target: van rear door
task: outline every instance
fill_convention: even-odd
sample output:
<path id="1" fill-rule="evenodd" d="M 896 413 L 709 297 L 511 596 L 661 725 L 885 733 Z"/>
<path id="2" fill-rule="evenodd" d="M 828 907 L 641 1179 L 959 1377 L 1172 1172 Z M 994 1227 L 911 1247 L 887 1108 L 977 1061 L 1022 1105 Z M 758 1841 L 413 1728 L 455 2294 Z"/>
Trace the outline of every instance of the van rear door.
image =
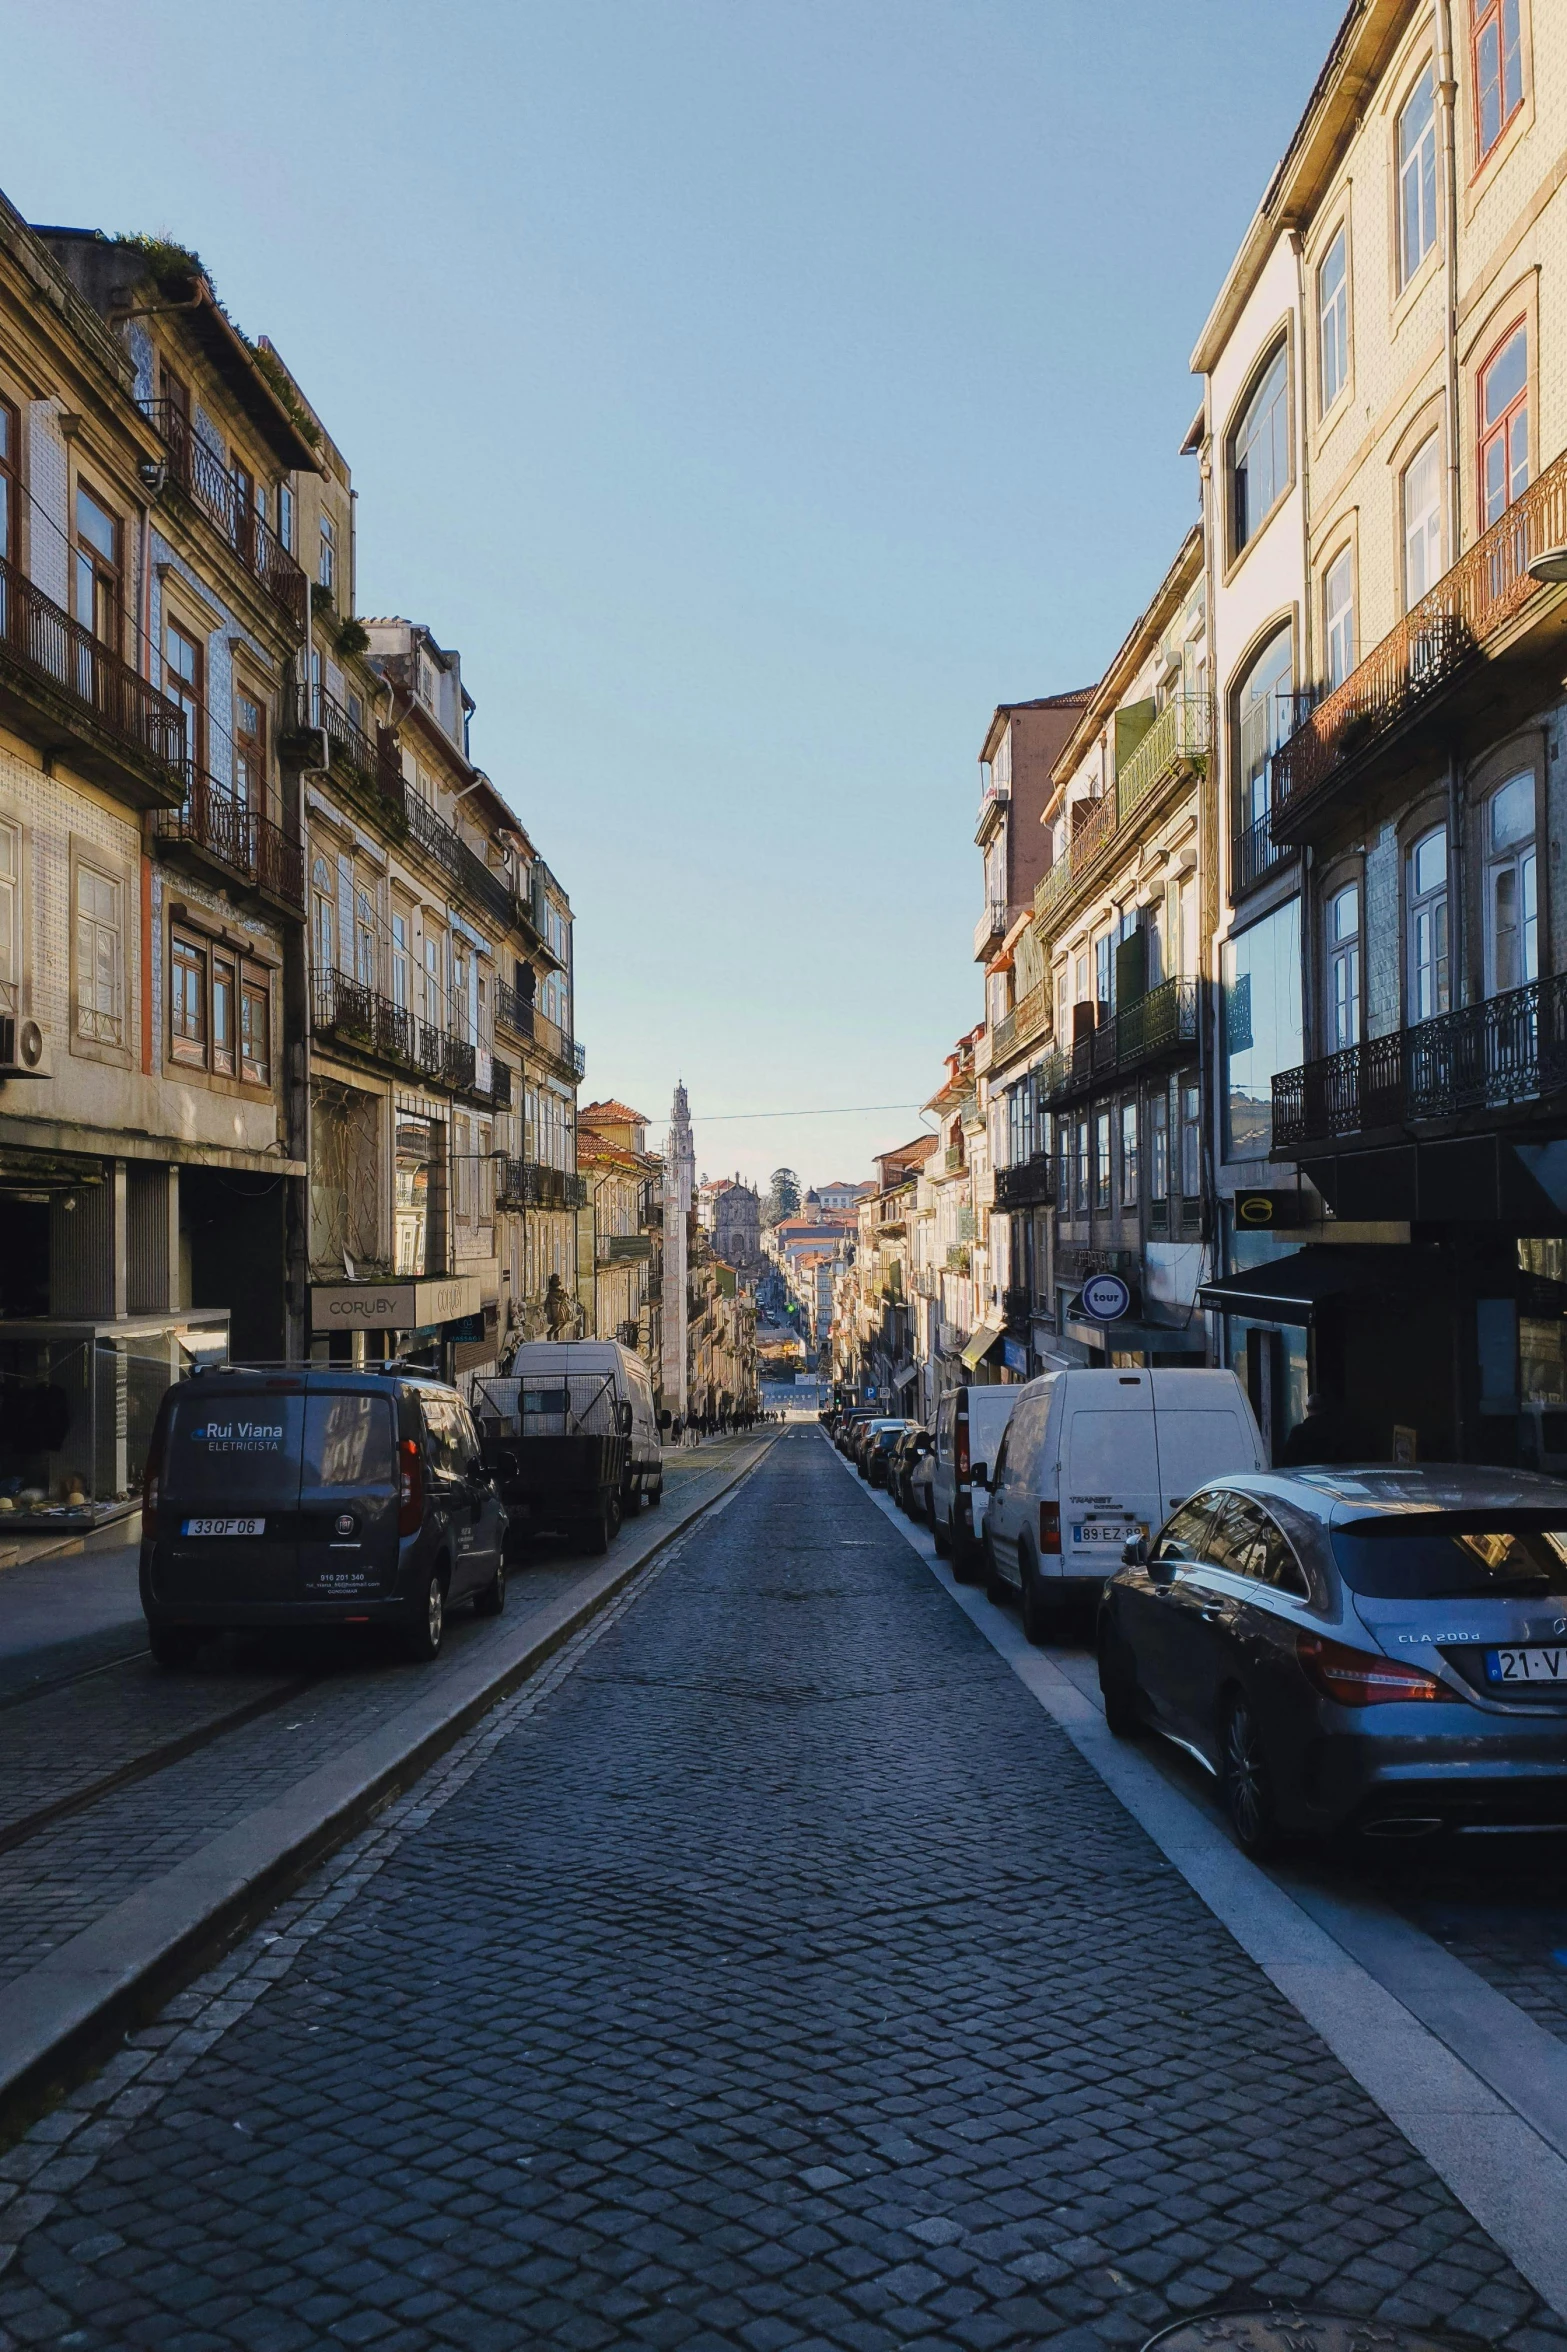
<path id="1" fill-rule="evenodd" d="M 351 1603 L 358 1598 L 380 1598 L 394 1588 L 399 1555 L 397 1458 L 393 1394 L 313 1392 L 306 1397 L 299 1497 L 299 1588 L 302 1599 Z"/>
<path id="2" fill-rule="evenodd" d="M 278 1386 L 241 1390 L 228 1376 L 210 1375 L 181 1386 L 172 1399 L 166 1436 L 152 1580 L 155 1597 L 162 1606 L 289 1603 L 298 1596 L 296 1543 L 305 1401 L 303 1390 Z"/>
<path id="3" fill-rule="evenodd" d="M 1108 1576 L 1120 1565 L 1122 1548 L 1129 1535 L 1155 1528 L 1163 1517 L 1159 1502 L 1158 1460 L 1148 1376 L 1092 1371 L 1063 1375 L 1067 1392 L 1060 1462 L 1061 1573 L 1071 1577 Z"/>
<path id="4" fill-rule="evenodd" d="M 1160 1506 L 1155 1518 L 1167 1517 L 1185 1498 L 1220 1474 L 1265 1468 L 1258 1431 L 1238 1382 L 1230 1372 L 1173 1370 L 1152 1374 L 1158 1450 Z"/>

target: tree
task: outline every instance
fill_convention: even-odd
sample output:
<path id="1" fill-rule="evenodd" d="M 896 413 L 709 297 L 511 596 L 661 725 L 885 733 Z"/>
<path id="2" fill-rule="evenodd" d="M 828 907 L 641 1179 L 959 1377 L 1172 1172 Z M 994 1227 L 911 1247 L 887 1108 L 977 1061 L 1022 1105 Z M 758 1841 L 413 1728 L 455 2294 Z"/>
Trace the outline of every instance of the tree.
<path id="1" fill-rule="evenodd" d="M 764 1210 L 764 1220 L 770 1227 L 798 1213 L 801 1202 L 801 1187 L 796 1173 L 787 1166 L 774 1170 Z"/>

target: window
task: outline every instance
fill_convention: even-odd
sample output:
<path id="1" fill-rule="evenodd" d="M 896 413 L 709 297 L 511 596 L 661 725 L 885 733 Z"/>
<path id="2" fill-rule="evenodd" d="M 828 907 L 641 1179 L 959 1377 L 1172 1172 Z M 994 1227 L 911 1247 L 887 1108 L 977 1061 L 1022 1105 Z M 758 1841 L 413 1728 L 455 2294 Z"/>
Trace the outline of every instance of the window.
<path id="1" fill-rule="evenodd" d="M 1528 439 L 1527 332 L 1521 324 L 1512 331 L 1482 372 L 1480 384 L 1479 474 L 1483 528 L 1493 525 L 1525 488 L 1529 480 Z"/>
<path id="2" fill-rule="evenodd" d="M 13 821 L 0 820 L 0 1010 L 15 1014 L 17 1010 L 21 976 L 21 827 Z"/>
<path id="3" fill-rule="evenodd" d="M 234 759 L 235 763 L 235 796 L 245 808 L 258 813 L 264 812 L 266 787 L 265 709 L 247 689 L 236 689 L 234 701 L 235 723 Z"/>
<path id="4" fill-rule="evenodd" d="M 73 568 L 76 619 L 99 641 L 110 646 L 118 643 L 120 600 L 120 527 L 115 517 L 84 484 L 78 484 L 76 502 L 76 533 Z"/>
<path id="5" fill-rule="evenodd" d="M 1485 904 L 1487 995 L 1495 995 L 1527 984 L 1538 978 L 1537 881 L 1535 839 L 1535 781 L 1531 771 L 1512 777 L 1491 795 L 1485 807 L 1486 876 Z"/>
<path id="6" fill-rule="evenodd" d="M 1327 652 L 1327 683 L 1329 692 L 1342 684 L 1354 666 L 1353 551 L 1346 548 L 1330 567 L 1324 579 L 1324 630 Z"/>
<path id="7" fill-rule="evenodd" d="M 1206 1542 L 1205 1556 L 1211 1564 L 1303 1598 L 1310 1588 L 1286 1538 L 1273 1521 L 1252 1500 L 1236 1494 L 1224 1497 Z"/>
<path id="8" fill-rule="evenodd" d="M 211 1065 L 215 1073 L 228 1076 L 235 1075 L 236 972 L 233 960 L 215 953 L 212 959 L 212 1054 Z"/>
<path id="9" fill-rule="evenodd" d="M 1214 1499 L 1212 1495 L 1198 1495 L 1174 1514 L 1155 1543 L 1151 1556 L 1156 1561 L 1189 1564 L 1204 1560 L 1208 1525 L 1213 1515 Z"/>
<path id="10" fill-rule="evenodd" d="M 317 857 L 312 868 L 312 924 L 315 967 L 319 976 L 335 971 L 337 963 L 336 936 L 337 924 L 335 890 L 331 871 L 325 859 Z"/>
<path id="11" fill-rule="evenodd" d="M 233 512 L 235 542 L 249 561 L 249 551 L 253 542 L 252 527 L 256 501 L 254 475 L 237 457 L 231 463 L 231 477 L 234 491 Z"/>
<path id="12" fill-rule="evenodd" d="M 1234 553 L 1247 545 L 1289 483 L 1287 352 L 1282 345 L 1267 367 L 1235 432 L 1233 445 Z"/>
<path id="13" fill-rule="evenodd" d="M 1179 1085 L 1180 1123 L 1180 1170 L 1182 1194 L 1187 1201 L 1198 1201 L 1202 1192 L 1201 1160 L 1200 1089 L 1195 1078 L 1183 1078 Z"/>
<path id="14" fill-rule="evenodd" d="M 1331 1051 L 1340 1051 L 1360 1043 L 1360 896 L 1358 884 L 1350 884 L 1331 895 L 1326 906 L 1327 951 L 1328 1029 Z"/>
<path id="15" fill-rule="evenodd" d="M 1447 835 L 1440 826 L 1425 834 L 1410 850 L 1408 864 L 1409 1018 L 1418 1023 L 1450 1010 L 1448 872 Z"/>
<path id="16" fill-rule="evenodd" d="M 1442 573 L 1442 492 L 1439 436 L 1432 434 L 1405 468 L 1402 480 L 1405 609 L 1410 609 L 1424 597 Z"/>
<path id="17" fill-rule="evenodd" d="M 1167 1093 L 1162 1089 L 1148 1098 L 1149 1155 L 1149 1190 L 1151 1200 L 1164 1201 L 1170 1192 L 1169 1124 L 1169 1105 Z"/>
<path id="18" fill-rule="evenodd" d="M 432 1027 L 444 1026 L 443 1003 L 440 970 L 440 944 L 438 938 L 427 935 L 424 941 L 424 1020 Z"/>
<path id="19" fill-rule="evenodd" d="M 356 894 L 355 911 L 355 978 L 367 989 L 375 989 L 377 977 L 376 930 L 373 902 L 368 891 L 361 887 Z"/>
<path id="20" fill-rule="evenodd" d="M 1271 803 L 1271 762 L 1274 754 L 1293 726 L 1292 634 L 1287 626 L 1278 633 L 1255 659 L 1238 693 L 1238 725 L 1241 779 L 1240 830 L 1250 830 L 1267 816 Z"/>
<path id="21" fill-rule="evenodd" d="M 1499 141 L 1503 130 L 1521 108 L 1523 100 L 1520 0 L 1475 0 L 1472 42 L 1478 160 L 1483 161 Z"/>
<path id="22" fill-rule="evenodd" d="M 1094 1122 L 1093 1209 L 1106 1212 L 1111 1207 L 1112 1193 L 1111 1151 L 1112 1145 L 1112 1122 L 1110 1110 L 1096 1111 Z"/>
<path id="23" fill-rule="evenodd" d="M 15 562 L 19 560 L 20 482 L 20 440 L 18 411 L 10 404 L 0 399 L 0 560 Z"/>
<path id="24" fill-rule="evenodd" d="M 319 523 L 318 584 L 330 593 L 335 595 L 337 566 L 337 543 L 335 521 L 323 510 Z"/>
<path id="25" fill-rule="evenodd" d="M 1397 121 L 1397 210 L 1401 284 L 1408 285 L 1436 240 L 1436 140 L 1434 72 L 1429 65 L 1417 82 Z"/>
<path id="26" fill-rule="evenodd" d="M 242 1074 L 247 1082 L 264 1085 L 270 1083 L 270 991 L 264 978 L 247 972 L 242 980 L 241 999 L 241 1040 Z"/>
<path id="27" fill-rule="evenodd" d="M 1318 305 L 1320 406 L 1323 414 L 1332 408 L 1348 378 L 1347 229 L 1341 226 L 1331 243 L 1318 271 Z"/>
<path id="28" fill-rule="evenodd" d="M 1138 1204 L 1140 1170 L 1137 1102 L 1133 1099 L 1121 1104 L 1121 1139 L 1120 1195 L 1123 1208 L 1133 1208 Z"/>
<path id="29" fill-rule="evenodd" d="M 1089 1201 L 1089 1129 L 1087 1119 L 1081 1117 L 1075 1122 L 1074 1139 L 1074 1154 L 1075 1160 L 1073 1194 L 1073 1206 L 1078 1217 L 1086 1217 Z"/>
<path id="30" fill-rule="evenodd" d="M 76 868 L 76 1033 L 83 1039 L 119 1046 L 123 1040 L 123 950 L 122 884 L 84 862 Z"/>
<path id="31" fill-rule="evenodd" d="M 392 1000 L 395 1005 L 404 1010 L 408 1009 L 410 1000 L 410 976 L 408 918 L 401 912 L 394 910 L 391 919 L 391 962 Z"/>
<path id="32" fill-rule="evenodd" d="M 185 746 L 187 758 L 199 769 L 205 767 L 204 680 L 204 648 L 199 640 L 172 619 L 166 619 L 164 637 L 164 691 L 185 713 Z"/>
<path id="33" fill-rule="evenodd" d="M 1095 994 L 1099 1009 L 1098 1018 L 1102 1020 L 1114 1007 L 1114 974 L 1113 933 L 1107 932 L 1094 941 Z"/>
<path id="34" fill-rule="evenodd" d="M 278 538 L 287 552 L 293 553 L 295 546 L 295 501 L 292 486 L 285 482 L 279 485 L 277 496 L 278 528 Z"/>
<path id="35" fill-rule="evenodd" d="M 1300 900 L 1293 898 L 1261 921 L 1227 940 L 1223 948 L 1224 1018 L 1227 1079 L 1225 1106 L 1225 1151 L 1229 1159 L 1265 1158 L 1271 1147 L 1271 1082 L 1274 1075 L 1297 1066 L 1302 1059 Z"/>
<path id="36" fill-rule="evenodd" d="M 205 1066 L 207 1058 L 207 957 L 202 947 L 175 934 L 170 944 L 170 1036 L 172 1060 Z"/>

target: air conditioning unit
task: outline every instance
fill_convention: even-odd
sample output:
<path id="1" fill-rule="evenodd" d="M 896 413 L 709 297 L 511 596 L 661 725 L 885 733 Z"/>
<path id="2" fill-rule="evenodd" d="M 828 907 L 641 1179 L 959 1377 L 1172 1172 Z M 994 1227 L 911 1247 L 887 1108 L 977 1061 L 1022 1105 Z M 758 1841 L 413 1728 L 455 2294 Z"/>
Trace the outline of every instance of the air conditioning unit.
<path id="1" fill-rule="evenodd" d="M 37 1020 L 11 1015 L 0 1015 L 0 1085 L 9 1079 L 46 1078 L 50 1076 L 48 1042 Z"/>

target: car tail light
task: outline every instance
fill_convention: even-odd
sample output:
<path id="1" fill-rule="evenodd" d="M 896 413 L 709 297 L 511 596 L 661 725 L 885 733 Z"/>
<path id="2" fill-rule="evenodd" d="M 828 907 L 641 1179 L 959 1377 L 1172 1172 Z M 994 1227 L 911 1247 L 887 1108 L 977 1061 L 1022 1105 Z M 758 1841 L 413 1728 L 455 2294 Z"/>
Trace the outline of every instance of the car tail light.
<path id="1" fill-rule="evenodd" d="M 1390 1702 L 1453 1699 L 1455 1694 L 1445 1683 L 1415 1665 L 1363 1652 L 1326 1638 L 1301 1634 L 1296 1637 L 1297 1656 L 1307 1678 L 1321 1693 L 1341 1705 L 1358 1707 Z"/>
<path id="2" fill-rule="evenodd" d="M 969 1424 L 967 1414 L 957 1415 L 955 1427 L 955 1463 L 956 1475 L 960 1481 L 967 1479 L 970 1471 Z"/>
<path id="3" fill-rule="evenodd" d="M 417 1534 L 422 1524 L 423 1510 L 423 1482 L 422 1459 L 417 1440 L 408 1439 L 401 1442 L 399 1450 L 399 1535 Z"/>
<path id="4" fill-rule="evenodd" d="M 1058 1503 L 1041 1502 L 1039 1510 L 1039 1537 L 1041 1553 L 1059 1556 L 1061 1551 L 1060 1516 Z"/>

